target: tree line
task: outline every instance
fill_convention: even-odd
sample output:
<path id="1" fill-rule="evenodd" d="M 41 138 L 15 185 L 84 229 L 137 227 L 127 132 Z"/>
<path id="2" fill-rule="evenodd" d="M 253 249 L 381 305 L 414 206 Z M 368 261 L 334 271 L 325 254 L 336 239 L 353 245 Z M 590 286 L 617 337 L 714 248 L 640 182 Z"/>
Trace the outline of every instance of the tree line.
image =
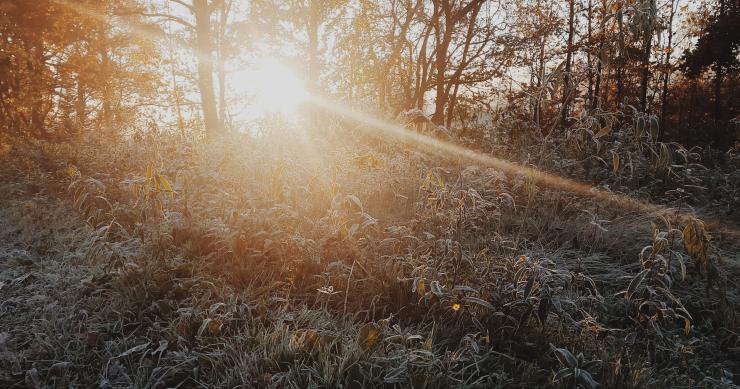
<path id="1" fill-rule="evenodd" d="M 599 111 L 648 113 L 660 117 L 667 139 L 726 145 L 733 140 L 740 103 L 737 72 L 740 61 L 740 0 L 568 0 L 557 2 L 538 0 L 495 1 L 485 0 L 57 0 L 0 0 L 0 119 L 3 133 L 64 139 L 90 127 L 110 135 L 129 125 L 169 126 L 180 131 L 199 130 L 211 135 L 234 129 L 233 116 L 243 102 L 230 91 L 230 74 L 259 56 L 271 55 L 304 64 L 300 70 L 309 90 L 390 117 L 415 109 L 427 113 L 433 123 L 476 136 L 475 126 L 505 115 L 538 138 L 566 130 L 578 116 Z"/>

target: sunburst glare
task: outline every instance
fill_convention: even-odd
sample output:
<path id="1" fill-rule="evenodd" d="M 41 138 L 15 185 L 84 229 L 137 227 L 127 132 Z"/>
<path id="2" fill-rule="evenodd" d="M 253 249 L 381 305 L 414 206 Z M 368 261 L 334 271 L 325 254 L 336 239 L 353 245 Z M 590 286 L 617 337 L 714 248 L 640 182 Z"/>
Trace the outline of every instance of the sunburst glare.
<path id="1" fill-rule="evenodd" d="M 255 106 L 260 114 L 271 113 L 277 113 L 288 116 L 297 114 L 297 109 L 308 97 L 308 93 L 299 77 L 287 66 L 274 59 L 266 58 L 257 62 L 254 68 L 235 73 L 232 79 L 232 86 L 235 90 L 239 90 L 253 97 Z"/>

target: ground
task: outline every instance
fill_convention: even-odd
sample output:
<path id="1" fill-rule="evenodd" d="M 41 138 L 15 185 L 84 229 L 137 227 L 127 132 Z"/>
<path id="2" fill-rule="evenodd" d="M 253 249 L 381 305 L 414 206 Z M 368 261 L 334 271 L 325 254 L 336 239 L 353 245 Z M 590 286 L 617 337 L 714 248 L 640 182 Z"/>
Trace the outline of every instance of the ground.
<path id="1" fill-rule="evenodd" d="M 717 197 L 715 206 L 695 206 L 684 200 L 658 215 L 544 188 L 481 166 L 435 167 L 443 164 L 417 153 L 398 154 L 388 149 L 357 155 L 337 149 L 332 182 L 313 181 L 304 170 L 326 168 L 289 161 L 272 162 L 273 169 L 231 173 L 223 166 L 265 164 L 273 155 L 234 156 L 225 146 L 217 146 L 221 161 L 208 152 L 176 151 L 168 166 L 135 179 L 127 173 L 149 169 L 136 163 L 135 152 L 83 164 L 84 155 L 61 159 L 55 146 L 31 158 L 34 168 L 5 165 L 0 188 L 0 387 L 531 387 L 569 385 L 615 387 L 734 387 L 740 373 L 740 343 L 734 311 L 740 306 L 740 260 L 736 222 L 725 197 Z M 705 270 L 684 250 L 685 226 L 695 215 L 704 220 L 712 240 Z M 159 175 L 170 179 L 177 194 L 142 192 Z M 202 186 L 201 192 L 184 187 L 175 170 Z M 694 210 L 690 220 L 680 216 L 681 208 Z M 726 180 L 735 178 L 731 171 L 715 175 Z M 219 166 L 223 178 L 214 178 L 214 166 Z M 191 167 L 176 165 L 184 158 Z"/>

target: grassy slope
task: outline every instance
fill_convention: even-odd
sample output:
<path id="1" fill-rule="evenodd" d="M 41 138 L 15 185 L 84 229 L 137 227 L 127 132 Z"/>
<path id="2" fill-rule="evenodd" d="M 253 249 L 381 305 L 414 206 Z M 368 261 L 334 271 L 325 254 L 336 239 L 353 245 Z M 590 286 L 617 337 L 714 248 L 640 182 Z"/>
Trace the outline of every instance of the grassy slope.
<path id="1" fill-rule="evenodd" d="M 662 218 L 536 186 L 524 177 L 511 177 L 483 167 L 466 166 L 384 146 L 373 147 L 316 142 L 264 143 L 235 139 L 208 147 L 146 139 L 128 145 L 24 146 L 3 155 L 2 216 L 0 273 L 0 383 L 4 386 L 105 386 L 109 387 L 222 386 L 334 387 L 381 386 L 445 387 L 449 386 L 524 387 L 555 385 L 552 374 L 562 368 L 551 345 L 585 353 L 580 365 L 605 387 L 731 387 L 731 373 L 738 374 L 738 336 L 734 312 L 740 304 L 736 279 L 740 272 L 737 243 L 731 235 L 715 234 L 714 254 L 724 257 L 712 289 L 691 265 L 683 281 L 675 258 L 666 273 L 673 279 L 671 290 L 694 319 L 687 336 L 683 321 L 670 315 L 680 305 L 641 286 L 644 299 L 633 303 L 618 295 L 640 270 L 639 253 L 654 241 L 653 228 L 667 232 L 671 259 L 682 254 L 680 234 L 670 230 Z M 157 172 L 169 178 L 178 195 L 148 192 L 146 161 L 156 161 Z M 638 316 L 637 304 L 645 299 L 665 304 L 666 317 Z M 680 202 L 685 209 L 706 201 L 693 196 Z M 735 177 L 719 170 L 706 174 L 721 181 Z M 630 190 L 622 177 L 611 184 Z"/>

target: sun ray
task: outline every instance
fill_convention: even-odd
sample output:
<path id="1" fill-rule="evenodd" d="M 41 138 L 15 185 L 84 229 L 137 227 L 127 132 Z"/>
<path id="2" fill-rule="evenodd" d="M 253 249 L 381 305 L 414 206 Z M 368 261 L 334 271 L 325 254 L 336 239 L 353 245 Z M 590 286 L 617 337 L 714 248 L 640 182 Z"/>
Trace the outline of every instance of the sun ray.
<path id="1" fill-rule="evenodd" d="M 263 73 L 262 85 L 256 88 L 264 93 L 264 106 L 280 110 L 286 107 L 288 111 L 305 102 L 340 115 L 365 125 L 362 129 L 374 134 L 380 134 L 437 155 L 458 158 L 482 165 L 495 168 L 507 173 L 524 175 L 545 186 L 608 202 L 621 208 L 638 210 L 655 214 L 671 212 L 681 219 L 687 219 L 694 216 L 687 213 L 680 213 L 671 208 L 651 203 L 628 196 L 611 192 L 567 178 L 517 164 L 409 130 L 404 127 L 355 110 L 349 107 L 307 92 L 292 74 L 284 68 L 270 69 L 269 64 L 273 61 L 265 60 L 266 66 L 262 65 Z M 137 36 L 155 41 L 161 41 L 187 49 L 193 48 L 178 42 L 172 42 L 161 34 L 157 34 L 121 19 L 121 23 Z M 68 7 L 83 15 L 103 21 L 107 21 L 108 17 L 94 10 L 67 0 L 52 0 L 58 4 Z M 740 235 L 740 231 L 735 230 L 718 221 L 706 219 L 706 225 L 732 235 Z M 214 62 L 212 56 L 203 56 L 193 49 L 193 54 L 202 60 Z M 290 92 L 286 94 L 277 93 L 279 89 Z M 264 80 L 275 80 L 271 89 L 270 83 Z"/>
<path id="2" fill-rule="evenodd" d="M 344 105 L 316 95 L 310 95 L 307 101 L 315 106 L 340 115 L 364 125 L 358 128 L 371 134 L 382 135 L 386 141 L 391 139 L 439 156 L 458 158 L 465 161 L 501 170 L 506 173 L 526 176 L 537 183 L 550 188 L 561 190 L 607 202 L 611 205 L 624 209 L 629 209 L 653 214 L 670 213 L 681 219 L 694 218 L 691 214 L 679 212 L 672 208 L 647 202 L 630 196 L 615 193 L 560 176 L 529 167 L 524 166 L 487 154 L 482 153 L 445 141 L 441 140 L 410 130 L 399 124 L 380 119 L 372 115 L 361 112 Z M 733 235 L 740 235 L 740 231 L 730 229 L 719 222 L 708 219 L 704 221 L 707 226 L 720 229 L 725 233 Z"/>

